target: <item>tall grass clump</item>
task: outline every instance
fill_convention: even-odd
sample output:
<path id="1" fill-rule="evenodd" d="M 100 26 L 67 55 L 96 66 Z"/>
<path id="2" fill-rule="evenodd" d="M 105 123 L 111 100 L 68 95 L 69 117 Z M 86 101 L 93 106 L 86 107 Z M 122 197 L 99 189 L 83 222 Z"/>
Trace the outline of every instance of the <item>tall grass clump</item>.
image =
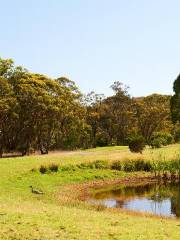
<path id="1" fill-rule="evenodd" d="M 151 163 L 149 162 L 151 161 L 146 161 L 139 159 L 140 160 L 136 160 L 134 165 L 135 171 L 141 171 L 150 172 L 152 167 Z"/>
<path id="2" fill-rule="evenodd" d="M 123 169 L 122 162 L 123 161 L 114 161 L 113 163 L 112 161 L 111 168 L 112 170 L 116 170 L 121 171 Z"/>
<path id="3" fill-rule="evenodd" d="M 143 159 L 141 159 L 131 160 L 128 159 L 123 161 L 118 161 L 112 162 L 111 167 L 111 169 L 116 170 L 128 172 L 141 171 L 143 171 L 150 172 L 152 167 L 150 161 L 146 161 Z"/>
<path id="4" fill-rule="evenodd" d="M 46 166 L 42 165 L 41 165 L 39 169 L 39 170 L 41 174 L 45 174 L 48 170 L 48 168 Z"/>
<path id="5" fill-rule="evenodd" d="M 52 163 L 52 164 L 46 166 L 42 165 L 39 167 L 39 172 L 42 174 L 44 174 L 52 172 L 58 172 L 59 166 L 56 164 Z"/>
<path id="6" fill-rule="evenodd" d="M 96 161 L 87 163 L 82 163 L 78 165 L 77 164 L 77 168 L 82 169 L 108 169 L 110 167 L 107 161 L 99 160 Z"/>
<path id="7" fill-rule="evenodd" d="M 58 172 L 59 166 L 57 164 L 51 163 L 53 164 L 49 165 L 49 170 L 52 172 Z"/>
<path id="8" fill-rule="evenodd" d="M 128 161 L 124 161 L 123 164 L 123 170 L 126 172 L 132 172 L 136 171 L 135 168 L 135 161 L 131 160 L 126 160 Z"/>
<path id="9" fill-rule="evenodd" d="M 109 167 L 109 165 L 107 161 L 98 160 L 94 162 L 94 165 L 96 169 L 108 169 Z"/>
<path id="10" fill-rule="evenodd" d="M 165 180 L 169 180 L 173 181 L 178 180 L 180 181 L 180 156 L 179 154 L 174 157 L 175 158 L 171 160 L 167 160 L 166 157 L 161 154 L 159 155 L 159 159 L 153 159 L 152 164 L 152 172 L 153 172 L 155 177 L 162 178 Z"/>

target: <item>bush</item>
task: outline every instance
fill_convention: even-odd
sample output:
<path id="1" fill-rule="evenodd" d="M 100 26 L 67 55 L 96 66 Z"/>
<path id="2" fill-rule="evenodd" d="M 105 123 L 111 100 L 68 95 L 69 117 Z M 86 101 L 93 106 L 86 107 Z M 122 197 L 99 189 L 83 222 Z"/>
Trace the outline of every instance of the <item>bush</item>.
<path id="1" fill-rule="evenodd" d="M 152 148 L 159 148 L 163 146 L 163 139 L 162 138 L 158 138 L 156 139 L 152 139 L 150 144 Z"/>
<path id="2" fill-rule="evenodd" d="M 111 168 L 111 169 L 121 171 L 122 169 L 122 162 L 118 161 L 116 161 L 112 163 Z"/>
<path id="3" fill-rule="evenodd" d="M 143 160 L 135 160 L 137 161 L 133 161 L 135 162 L 134 166 L 134 170 L 137 171 L 144 171 L 148 172 L 151 171 L 152 167 L 150 162 L 147 161 L 147 162 Z"/>
<path id="4" fill-rule="evenodd" d="M 63 166 L 59 169 L 62 171 L 74 171 L 78 168 L 74 165 L 69 165 L 71 164 L 64 166 Z"/>
<path id="5" fill-rule="evenodd" d="M 174 128 L 173 133 L 175 142 L 180 142 L 180 121 L 178 124 L 177 122 L 174 126 Z"/>
<path id="6" fill-rule="evenodd" d="M 53 172 L 58 172 L 59 166 L 56 164 L 52 164 L 49 166 L 49 170 Z"/>
<path id="7" fill-rule="evenodd" d="M 87 163 L 82 163 L 76 166 L 79 168 L 82 169 L 106 169 L 110 166 L 109 165 L 107 161 L 97 160 L 98 161 Z"/>
<path id="8" fill-rule="evenodd" d="M 145 147 L 145 142 L 143 137 L 141 136 L 135 136 L 129 139 L 129 148 L 131 152 L 142 153 L 142 152 Z"/>
<path id="9" fill-rule="evenodd" d="M 150 146 L 153 148 L 160 148 L 160 147 L 168 145 L 174 142 L 173 136 L 169 133 L 163 132 L 155 132 L 152 136 L 150 140 Z"/>
<path id="10" fill-rule="evenodd" d="M 123 170 L 126 172 L 131 172 L 135 171 L 135 161 L 127 160 L 129 161 L 125 161 L 123 166 Z"/>
<path id="11" fill-rule="evenodd" d="M 99 161 L 94 162 L 94 165 L 96 169 L 108 169 L 109 165 L 107 161 L 97 160 Z"/>
<path id="12" fill-rule="evenodd" d="M 48 170 L 46 166 L 42 165 L 41 165 L 39 169 L 40 173 L 45 174 Z"/>
<path id="13" fill-rule="evenodd" d="M 94 168 L 94 164 L 92 163 L 80 163 L 82 164 L 78 164 L 77 167 L 80 169 L 90 169 Z"/>
<path id="14" fill-rule="evenodd" d="M 174 137 L 171 135 L 173 134 L 167 133 L 163 136 L 167 139 L 166 140 L 167 145 L 174 143 Z"/>
<path id="15" fill-rule="evenodd" d="M 140 159 L 136 160 L 128 160 L 121 162 L 123 161 L 116 161 L 112 163 L 111 168 L 111 169 L 116 170 L 128 172 L 141 171 L 143 171 L 150 172 L 152 168 L 151 163 L 148 161 L 144 161 L 143 159 Z"/>
<path id="16" fill-rule="evenodd" d="M 101 147 L 107 146 L 108 144 L 108 138 L 106 134 L 104 133 L 99 133 L 96 137 L 96 146 Z"/>

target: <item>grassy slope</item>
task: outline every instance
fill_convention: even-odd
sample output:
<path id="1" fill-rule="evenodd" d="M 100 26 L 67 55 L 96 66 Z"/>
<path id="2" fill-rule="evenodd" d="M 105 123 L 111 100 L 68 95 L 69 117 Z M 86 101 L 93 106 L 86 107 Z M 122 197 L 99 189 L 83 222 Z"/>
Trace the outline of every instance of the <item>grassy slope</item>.
<path id="1" fill-rule="evenodd" d="M 33 156 L 21 158 L 0 159 L 0 166 L 0 239 L 28 240 L 43 239 L 63 239 L 80 239 L 84 240 L 89 239 L 124 239 L 128 240 L 143 239 L 157 239 L 180 240 L 180 224 L 179 220 L 170 220 L 131 215 L 125 212 L 115 213 L 106 210 L 99 212 L 89 208 L 85 204 L 74 205 L 67 203 L 58 202 L 54 194 L 57 192 L 63 192 L 64 186 L 68 184 L 77 183 L 96 179 L 104 179 L 124 177 L 125 173 L 107 170 L 80 170 L 73 172 L 62 172 L 42 175 L 37 172 L 31 172 L 31 168 L 36 168 L 42 164 L 47 164 L 51 162 L 57 162 L 61 165 L 71 164 L 75 164 L 86 161 L 99 160 L 101 159 L 112 160 L 128 158 L 133 158 L 139 156 L 130 153 L 127 148 L 116 147 L 84 151 L 63 153 L 53 153 L 47 156 Z M 154 150 L 151 154 L 151 150 L 146 150 L 144 154 L 145 158 L 158 158 L 162 153 L 168 158 L 172 157 L 180 148 L 179 144 L 158 150 Z M 32 195 L 28 186 L 30 185 L 36 186 L 43 189 L 47 194 L 40 196 Z"/>

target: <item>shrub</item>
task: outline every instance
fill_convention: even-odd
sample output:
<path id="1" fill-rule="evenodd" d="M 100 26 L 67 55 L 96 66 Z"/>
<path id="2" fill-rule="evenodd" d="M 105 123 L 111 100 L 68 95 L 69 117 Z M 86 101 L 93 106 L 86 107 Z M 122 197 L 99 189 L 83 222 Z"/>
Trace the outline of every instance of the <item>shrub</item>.
<path id="1" fill-rule="evenodd" d="M 152 136 L 150 140 L 150 146 L 153 148 L 159 148 L 163 146 L 165 146 L 174 142 L 173 136 L 169 133 L 163 132 L 155 132 Z"/>
<path id="2" fill-rule="evenodd" d="M 167 145 L 174 143 L 174 136 L 173 138 L 172 134 L 168 133 L 167 132 L 164 136 L 166 140 Z"/>
<path id="3" fill-rule="evenodd" d="M 63 166 L 60 168 L 62 172 L 63 171 L 74 171 L 78 168 L 74 165 L 72 165 L 68 164 L 70 165 Z"/>
<path id="4" fill-rule="evenodd" d="M 56 164 L 52 164 L 49 166 L 49 170 L 53 172 L 57 172 L 59 168 L 60 167 Z"/>
<path id="5" fill-rule="evenodd" d="M 92 163 L 82 163 L 76 166 L 81 169 L 85 169 L 94 168 L 94 164 Z"/>
<path id="6" fill-rule="evenodd" d="M 39 169 L 40 173 L 45 174 L 47 171 L 48 170 L 46 166 L 42 165 L 41 165 Z"/>
<path id="7" fill-rule="evenodd" d="M 98 135 L 97 133 L 96 140 L 96 146 L 103 147 L 108 145 L 108 138 L 106 134 L 104 133 L 99 133 Z"/>
<path id="8" fill-rule="evenodd" d="M 106 169 L 110 166 L 109 165 L 107 161 L 97 160 L 98 161 L 87 163 L 82 163 L 76 166 L 79 168 L 82 169 Z"/>
<path id="9" fill-rule="evenodd" d="M 141 136 L 133 136 L 135 137 L 131 137 L 129 140 L 129 148 L 131 152 L 142 153 L 142 152 L 145 147 L 145 142 L 143 137 Z"/>
<path id="10" fill-rule="evenodd" d="M 134 162 L 134 170 L 137 171 L 144 171 L 148 172 L 151 171 L 152 165 L 151 167 L 151 163 L 147 161 L 147 162 L 143 160 L 137 160 L 135 161 Z"/>
<path id="11" fill-rule="evenodd" d="M 112 163 L 111 168 L 111 169 L 121 171 L 122 169 L 122 162 L 120 161 L 116 161 Z"/>
<path id="12" fill-rule="evenodd" d="M 158 148 L 162 147 L 163 143 L 163 139 L 161 138 L 154 138 L 156 139 L 152 139 L 150 144 L 152 148 Z"/>
<path id="13" fill-rule="evenodd" d="M 97 160 L 99 161 L 94 162 L 94 165 L 96 169 L 108 169 L 109 165 L 107 161 Z"/>
<path id="14" fill-rule="evenodd" d="M 180 121 L 178 124 L 177 122 L 174 126 L 174 132 L 173 130 L 174 134 L 174 138 L 175 142 L 180 142 Z"/>
<path id="15" fill-rule="evenodd" d="M 125 161 L 123 165 L 123 170 L 126 172 L 131 172 L 135 171 L 135 161 L 127 160 L 129 161 Z"/>

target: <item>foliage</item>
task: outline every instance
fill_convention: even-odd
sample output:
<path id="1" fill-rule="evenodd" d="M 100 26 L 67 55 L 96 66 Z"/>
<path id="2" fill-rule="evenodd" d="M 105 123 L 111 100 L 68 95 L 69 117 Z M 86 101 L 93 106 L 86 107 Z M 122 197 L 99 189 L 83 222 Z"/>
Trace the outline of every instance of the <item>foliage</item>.
<path id="1" fill-rule="evenodd" d="M 127 144 L 127 140 L 129 136 L 131 133 L 131 129 L 133 125 L 134 117 L 132 105 L 132 99 L 129 94 L 128 91 L 129 87 L 125 86 L 120 82 L 116 81 L 111 87 L 114 92 L 114 95 L 105 99 L 104 103 L 106 107 L 104 107 L 104 112 L 105 116 L 103 116 L 106 123 L 106 125 L 104 125 L 104 129 L 107 133 L 109 136 L 110 141 L 111 139 L 111 143 L 115 142 L 116 145 L 125 145 Z"/>
<path id="2" fill-rule="evenodd" d="M 150 172 L 152 168 L 152 165 L 150 161 L 144 160 L 143 159 L 129 160 L 128 159 L 124 161 L 116 161 L 111 164 L 111 169 L 114 169 L 115 170 L 128 172 L 141 171 Z"/>
<path id="3" fill-rule="evenodd" d="M 152 94 L 152 95 L 142 98 L 135 98 L 134 101 L 135 101 L 134 108 L 136 116 L 138 129 L 140 133 L 145 139 L 147 144 L 149 144 L 152 136 L 154 132 L 156 132 L 160 130 L 163 130 L 170 126 L 171 126 L 170 115 L 170 96 L 163 95 L 157 94 Z"/>
<path id="4" fill-rule="evenodd" d="M 83 96 L 73 81 L 64 77 L 59 77 L 54 79 L 44 75 L 36 73 L 32 73 L 20 66 L 15 66 L 12 59 L 0 59 L 0 157 L 2 157 L 3 153 L 20 152 L 23 156 L 39 150 L 43 154 L 48 154 L 49 150 L 67 149 L 65 150 L 83 149 L 102 146 L 127 145 L 129 138 L 135 135 L 142 135 L 148 145 L 149 144 L 155 132 L 165 132 L 173 134 L 174 140 L 179 141 L 178 120 L 175 126 L 171 123 L 170 114 L 170 96 L 155 94 L 146 97 L 136 98 L 132 98 L 129 93 L 129 88 L 118 81 L 114 82 L 111 88 L 113 92 L 112 96 L 106 97 L 102 94 L 97 94 L 93 92 Z M 174 85 L 174 90 L 177 92 L 176 99 L 178 95 L 178 79 Z M 154 140 L 153 145 L 158 145 L 160 141 Z M 142 150 L 134 148 L 137 152 Z M 177 108 L 179 109 L 176 101 Z"/>
<path id="5" fill-rule="evenodd" d="M 56 164 L 52 163 L 51 165 L 50 163 L 49 170 L 52 172 L 58 172 L 59 167 L 58 164 Z"/>
<path id="6" fill-rule="evenodd" d="M 122 161 L 114 161 L 111 165 L 111 169 L 121 171 L 123 169 L 122 165 Z"/>
<path id="7" fill-rule="evenodd" d="M 97 160 L 99 161 L 95 161 L 94 164 L 95 168 L 98 169 L 105 169 L 109 168 L 109 165 L 107 161 Z"/>
<path id="8" fill-rule="evenodd" d="M 96 146 L 99 147 L 103 147 L 108 145 L 108 138 L 105 132 L 100 132 L 102 133 L 98 133 L 96 137 Z"/>
<path id="9" fill-rule="evenodd" d="M 134 166 L 135 171 L 141 171 L 150 172 L 152 168 L 151 162 L 149 161 L 145 161 L 141 159 L 137 160 L 136 159 Z"/>
<path id="10" fill-rule="evenodd" d="M 143 137 L 141 136 L 134 136 L 130 138 L 129 141 L 129 148 L 131 152 L 142 153 L 143 149 L 144 151 L 145 146 L 145 142 Z"/>
<path id="11" fill-rule="evenodd" d="M 87 163 L 82 163 L 76 166 L 76 168 L 83 169 L 108 169 L 109 167 L 109 165 L 107 161 L 100 160 L 96 160 L 98 161 L 95 161 Z"/>
<path id="12" fill-rule="evenodd" d="M 45 174 L 48 170 L 48 168 L 46 166 L 42 165 L 41 165 L 39 169 L 40 173 Z"/>
<path id="13" fill-rule="evenodd" d="M 171 111 L 172 119 L 174 123 L 179 122 L 180 122 L 180 76 L 179 74 L 177 78 L 174 82 L 173 91 L 174 89 L 174 94 L 172 98 L 171 99 Z"/>
<path id="14" fill-rule="evenodd" d="M 152 136 L 150 142 L 150 144 L 152 148 L 159 148 L 163 146 L 165 146 L 169 144 L 172 144 L 174 140 L 172 135 L 170 133 L 162 132 L 155 132 Z"/>
<path id="15" fill-rule="evenodd" d="M 65 148 L 71 149 L 82 146 L 83 144 L 85 132 L 87 128 L 84 117 L 84 108 L 80 103 L 80 97 L 81 95 L 75 84 L 67 78 L 52 79 L 40 74 L 31 73 L 21 67 L 15 67 L 12 60 L 4 60 L 0 59 L 0 131 L 0 155 L 5 151 L 19 151 L 24 155 L 30 153 L 30 149 L 40 150 L 42 154 L 46 154 L 50 149 Z"/>
<path id="16" fill-rule="evenodd" d="M 180 122 L 179 122 L 175 124 L 174 123 L 173 134 L 175 142 L 180 142 Z"/>

